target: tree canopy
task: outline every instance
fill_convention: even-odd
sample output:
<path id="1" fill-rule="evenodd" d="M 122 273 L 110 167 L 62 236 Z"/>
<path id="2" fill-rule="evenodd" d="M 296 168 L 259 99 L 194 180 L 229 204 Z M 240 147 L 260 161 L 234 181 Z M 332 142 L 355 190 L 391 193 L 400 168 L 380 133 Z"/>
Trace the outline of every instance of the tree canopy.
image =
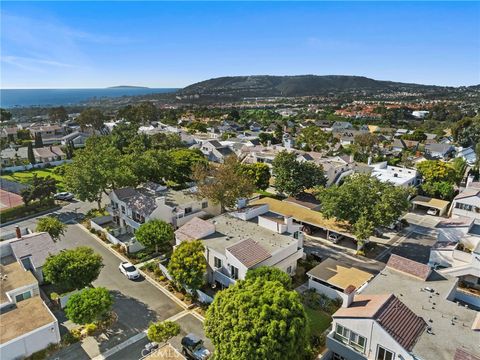
<path id="1" fill-rule="evenodd" d="M 155 249 L 156 252 L 162 251 L 165 252 L 170 251 L 173 245 L 174 237 L 174 231 L 172 225 L 158 219 L 153 219 L 141 225 L 135 233 L 135 238 L 144 246 L 151 249 Z"/>
<path id="2" fill-rule="evenodd" d="M 269 187 L 269 183 L 271 175 L 270 173 L 270 169 L 268 165 L 264 163 L 255 163 L 253 164 L 243 164 L 241 168 L 241 172 L 245 174 L 253 180 L 256 189 L 265 190 Z"/>
<path id="3" fill-rule="evenodd" d="M 198 165 L 194 167 L 193 178 L 197 184 L 199 196 L 207 198 L 221 205 L 222 209 L 234 207 L 238 199 L 247 197 L 251 195 L 255 189 L 254 180 L 246 174 L 242 172 L 242 165 L 234 155 L 226 158 L 224 163 L 219 165 Z"/>
<path id="4" fill-rule="evenodd" d="M 41 218 L 37 221 L 36 232 L 45 232 L 49 233 L 53 240 L 56 241 L 60 240 L 60 237 L 64 235 L 66 230 L 66 225 L 57 218 L 52 216 L 48 216 Z"/>
<path id="5" fill-rule="evenodd" d="M 21 190 L 21 194 L 23 201 L 27 206 L 31 201 L 38 200 L 42 202 L 51 197 L 56 192 L 57 188 L 56 183 L 58 182 L 50 176 L 44 177 L 39 177 L 35 174 L 34 174 L 31 185 L 28 187 Z"/>
<path id="6" fill-rule="evenodd" d="M 135 185 L 137 180 L 125 158 L 121 154 L 119 150 L 110 143 L 110 139 L 105 137 L 92 137 L 87 140 L 85 148 L 76 151 L 73 162 L 66 167 L 64 181 L 67 189 L 76 195 L 80 200 L 84 201 L 97 202 L 100 209 L 101 203 L 102 193 L 106 193 L 108 189 L 113 189 L 124 186 Z"/>
<path id="7" fill-rule="evenodd" d="M 76 121 L 82 128 L 86 128 L 88 126 L 92 126 L 93 129 L 99 130 L 103 127 L 105 122 L 107 118 L 100 109 L 89 108 L 84 110 L 80 114 L 76 119 Z"/>
<path id="8" fill-rule="evenodd" d="M 188 241 L 182 242 L 179 246 L 175 248 L 168 266 L 168 271 L 176 283 L 188 289 L 195 290 L 199 289 L 204 284 L 207 265 L 204 253 L 205 250 L 203 245 L 199 239 L 194 241 Z"/>
<path id="9" fill-rule="evenodd" d="M 103 266 L 102 257 L 94 252 L 92 248 L 86 247 L 78 247 L 74 249 L 64 250 L 55 255 L 51 255 L 47 258 L 43 268 L 43 273 L 46 280 L 61 287 L 66 290 L 81 289 L 91 284 L 98 277 Z"/>
<path id="10" fill-rule="evenodd" d="M 237 283 L 218 293 L 209 307 L 206 314 L 205 327 L 206 334 L 215 347 L 215 357 L 222 360 L 263 360 L 304 359 L 309 347 L 309 332 L 306 314 L 298 293 L 287 289 L 280 282 L 258 279 L 253 280 L 237 281 Z"/>
<path id="11" fill-rule="evenodd" d="M 300 144 L 303 145 L 303 149 L 310 151 L 316 151 L 327 150 L 332 142 L 333 138 L 332 133 L 323 131 L 320 127 L 315 126 L 308 126 L 300 131 L 296 141 Z"/>
<path id="12" fill-rule="evenodd" d="M 92 323 L 95 321 L 100 320 L 106 316 L 110 310 L 113 304 L 113 298 L 107 289 L 103 287 L 91 288 L 83 289 L 81 292 L 74 294 L 68 299 L 65 310 L 65 314 L 67 318 L 77 324 L 83 324 Z"/>
<path id="13" fill-rule="evenodd" d="M 292 152 L 283 151 L 276 156 L 273 162 L 273 168 L 272 172 L 275 177 L 275 188 L 280 192 L 293 196 L 297 195 L 306 190 L 318 186 L 323 186 L 327 182 L 323 172 L 323 168 L 311 162 L 301 162 L 296 159 L 296 154 Z"/>
<path id="14" fill-rule="evenodd" d="M 149 326 L 147 334 L 148 339 L 153 342 L 161 343 L 166 342 L 173 337 L 180 333 L 180 326 L 176 323 L 172 321 L 164 321 L 157 323 L 153 323 Z"/>
<path id="15" fill-rule="evenodd" d="M 398 219 L 400 215 L 408 209 L 409 205 L 408 197 L 412 190 L 401 187 L 397 187 L 390 183 L 382 182 L 375 177 L 373 177 L 368 174 L 355 174 L 346 178 L 344 183 L 340 186 L 336 185 L 322 189 L 318 192 L 317 197 L 321 202 L 322 206 L 322 213 L 325 217 L 348 221 L 353 227 L 353 232 L 359 240 L 366 240 L 372 234 L 375 227 L 382 226 L 388 226 Z"/>
<path id="16" fill-rule="evenodd" d="M 426 182 L 438 182 L 445 181 L 455 183 L 458 175 L 454 167 L 450 164 L 440 160 L 427 160 L 420 162 L 417 166 L 418 170 Z"/>
<path id="17" fill-rule="evenodd" d="M 288 274 L 276 267 L 270 266 L 262 266 L 257 268 L 248 270 L 245 277 L 245 280 L 250 281 L 255 281 L 259 279 L 266 281 L 277 281 L 281 283 L 286 289 L 291 289 L 292 285 L 292 279 Z"/>

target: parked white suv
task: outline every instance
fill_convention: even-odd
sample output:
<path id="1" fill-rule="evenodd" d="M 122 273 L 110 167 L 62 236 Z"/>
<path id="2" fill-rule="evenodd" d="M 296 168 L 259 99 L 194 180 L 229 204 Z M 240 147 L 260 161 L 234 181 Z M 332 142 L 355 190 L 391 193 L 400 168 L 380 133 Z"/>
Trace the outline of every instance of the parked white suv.
<path id="1" fill-rule="evenodd" d="M 436 216 L 438 212 L 438 210 L 433 208 L 431 208 L 427 210 L 427 214 L 429 215 Z"/>
<path id="2" fill-rule="evenodd" d="M 343 237 L 342 235 L 334 233 L 330 233 L 328 237 L 328 239 L 332 241 L 335 244 L 339 242 Z"/>
<path id="3" fill-rule="evenodd" d="M 131 280 L 137 279 L 141 276 L 140 275 L 137 269 L 134 265 L 129 262 L 122 262 L 119 266 L 119 268 L 120 272 L 124 274 L 127 278 Z"/>

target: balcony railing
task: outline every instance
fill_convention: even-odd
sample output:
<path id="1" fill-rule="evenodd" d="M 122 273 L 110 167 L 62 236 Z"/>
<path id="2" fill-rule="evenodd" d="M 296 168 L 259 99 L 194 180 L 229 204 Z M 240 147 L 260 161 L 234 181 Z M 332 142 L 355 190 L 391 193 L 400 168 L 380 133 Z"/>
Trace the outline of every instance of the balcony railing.
<path id="1" fill-rule="evenodd" d="M 213 277 L 214 281 L 217 281 L 223 285 L 227 287 L 231 285 L 235 284 L 236 280 L 233 279 L 224 274 L 218 270 L 215 270 L 213 273 Z"/>

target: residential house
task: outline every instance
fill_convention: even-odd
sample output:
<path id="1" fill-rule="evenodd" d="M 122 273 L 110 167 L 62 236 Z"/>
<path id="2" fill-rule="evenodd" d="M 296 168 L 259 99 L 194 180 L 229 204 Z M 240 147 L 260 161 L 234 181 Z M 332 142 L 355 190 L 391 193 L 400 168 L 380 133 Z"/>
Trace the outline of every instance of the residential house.
<path id="1" fill-rule="evenodd" d="M 353 129 L 353 125 L 349 122 L 339 121 L 337 121 L 331 126 L 332 132 L 343 132 L 346 130 L 348 130 Z"/>
<path id="2" fill-rule="evenodd" d="M 431 158 L 436 159 L 442 159 L 447 160 L 452 154 L 455 150 L 454 146 L 450 144 L 442 143 L 433 143 L 431 144 L 426 144 L 425 147 L 425 155 Z"/>
<path id="3" fill-rule="evenodd" d="M 472 147 L 463 148 L 459 148 L 456 153 L 455 157 L 459 157 L 465 160 L 467 164 L 471 166 L 475 165 L 477 158 L 475 151 L 475 149 L 471 146 Z"/>
<path id="4" fill-rule="evenodd" d="M 354 291 L 340 309 L 333 314 L 333 330 L 327 335 L 327 346 L 329 351 L 323 359 L 338 359 L 405 360 L 432 359 L 439 360 L 461 359 L 454 356 L 459 350 L 470 356 L 464 359 L 478 359 L 480 338 L 476 321 L 476 311 L 464 306 L 459 306 L 451 296 L 451 290 L 457 281 L 453 278 L 439 275 L 428 266 L 394 255 L 383 270 L 359 293 Z"/>
<path id="5" fill-rule="evenodd" d="M 297 158 L 298 161 L 311 161 L 318 165 L 322 165 L 327 181 L 326 186 L 328 187 L 334 184 L 337 184 L 346 176 L 353 174 L 354 170 L 354 164 L 353 159 L 348 158 L 344 159 L 338 156 L 328 157 L 324 157 L 322 153 L 314 152 L 307 152 L 309 153 L 300 154 Z"/>
<path id="6" fill-rule="evenodd" d="M 240 279 L 244 279 L 248 270 L 263 266 L 274 266 L 291 275 L 295 274 L 298 259 L 303 258 L 303 235 L 301 231 L 301 225 L 295 223 L 291 217 L 284 217 L 270 212 L 267 205 L 254 205 L 241 208 L 231 213 L 221 215 L 209 220 L 193 219 L 178 229 L 175 233 L 177 246 L 182 242 L 200 239 L 205 247 L 205 254 L 208 264 L 208 281 L 220 287 L 226 287 Z"/>
<path id="7" fill-rule="evenodd" d="M 25 270 L 31 271 L 41 285 L 44 281 L 43 274 L 43 267 L 48 256 L 58 253 L 59 249 L 51 237 L 47 232 L 39 232 L 22 235 L 18 227 L 17 229 L 16 238 L 8 241 L 7 246 L 2 248 L 2 257 L 7 256 L 11 254 L 22 265 Z"/>
<path id="8" fill-rule="evenodd" d="M 469 183 L 466 188 L 455 197 L 452 204 L 452 215 L 461 216 L 480 220 L 480 183 Z"/>
<path id="9" fill-rule="evenodd" d="M 33 139 L 38 133 L 42 137 L 42 141 L 44 145 L 49 145 L 57 143 L 61 143 L 62 138 L 66 135 L 65 127 L 58 125 L 52 125 L 46 124 L 48 125 L 33 125 L 29 127 L 30 132 Z"/>
<path id="10" fill-rule="evenodd" d="M 56 161 L 64 160 L 66 159 L 66 155 L 59 146 L 47 146 L 49 147 L 35 148 L 33 150 L 36 162 L 41 163 L 48 163 Z"/>
<path id="11" fill-rule="evenodd" d="M 397 129 L 394 135 L 394 137 L 402 137 L 404 135 L 413 133 L 413 131 L 406 129 Z"/>
<path id="12" fill-rule="evenodd" d="M 86 145 L 86 141 L 90 136 L 91 135 L 85 132 L 75 131 L 61 138 L 61 143 L 64 147 L 65 146 L 70 143 L 72 144 L 74 148 L 80 148 L 85 146 Z"/>
<path id="13" fill-rule="evenodd" d="M 210 141 L 205 141 L 201 143 L 200 149 L 205 156 L 211 161 L 219 163 L 223 163 L 228 156 L 235 155 L 235 152 L 227 146 L 222 145 L 219 141 L 215 140 L 208 140 Z"/>
<path id="14" fill-rule="evenodd" d="M 253 121 L 255 122 L 252 122 L 249 126 L 249 128 L 251 131 L 258 132 L 262 130 L 263 126 L 257 122 Z"/>
<path id="15" fill-rule="evenodd" d="M 0 266 L 0 358 L 6 360 L 21 359 L 45 348 L 49 345 L 59 343 L 61 339 L 57 319 L 48 308 L 41 298 L 37 280 L 30 272 L 23 269 L 19 263 L 15 262 Z"/>
<path id="16" fill-rule="evenodd" d="M 401 186 L 405 187 L 410 186 L 415 186 L 419 184 L 419 174 L 417 170 L 403 167 L 391 166 L 386 163 L 388 162 L 383 162 L 370 165 L 372 169 L 371 175 L 376 177 L 383 182 L 389 182 L 397 186 Z"/>
<path id="17" fill-rule="evenodd" d="M 349 264 L 342 261 L 331 258 L 327 258 L 315 267 L 307 272 L 308 279 L 308 288 L 312 289 L 333 299 L 338 298 L 345 302 L 353 289 L 360 289 L 367 285 L 369 281 L 373 278 L 373 275 L 365 271 L 356 268 Z"/>
<path id="18" fill-rule="evenodd" d="M 142 186 L 137 188 L 129 187 L 112 190 L 109 196 L 111 202 L 107 209 L 109 213 L 113 216 L 113 223 L 125 232 L 132 234 L 144 223 L 150 220 L 159 219 L 171 224 L 175 227 L 179 227 L 195 217 L 215 216 L 220 214 L 221 208 L 219 204 L 215 204 L 207 199 L 198 199 L 194 188 L 190 189 L 178 191 L 167 188 L 154 183 L 147 183 Z"/>
<path id="19" fill-rule="evenodd" d="M 282 146 L 287 149 L 293 149 L 295 142 L 295 141 L 291 134 L 285 133 L 282 136 Z"/>
<path id="20" fill-rule="evenodd" d="M 264 163 L 271 167 L 276 155 L 283 151 L 288 151 L 288 149 L 282 146 L 278 145 L 272 145 L 268 144 L 267 146 L 260 145 L 254 146 L 244 146 L 241 150 L 240 158 L 241 158 L 243 163 L 249 163 L 247 164 L 258 163 Z M 291 152 L 296 150 L 290 149 Z"/>
<path id="21" fill-rule="evenodd" d="M 0 138 L 4 138 L 12 142 L 17 140 L 18 138 L 17 134 L 20 129 L 21 128 L 15 127 L 4 127 L 6 128 L 1 128 L 0 133 Z"/>
<path id="22" fill-rule="evenodd" d="M 24 165 L 28 163 L 28 147 L 20 147 L 18 148 L 8 148 L 1 150 L 0 159 L 2 167 L 15 166 L 20 165 Z"/>
<path id="23" fill-rule="evenodd" d="M 392 143 L 391 147 L 392 151 L 397 152 L 401 152 L 406 150 L 413 151 L 418 151 L 419 141 L 407 140 L 395 138 Z"/>

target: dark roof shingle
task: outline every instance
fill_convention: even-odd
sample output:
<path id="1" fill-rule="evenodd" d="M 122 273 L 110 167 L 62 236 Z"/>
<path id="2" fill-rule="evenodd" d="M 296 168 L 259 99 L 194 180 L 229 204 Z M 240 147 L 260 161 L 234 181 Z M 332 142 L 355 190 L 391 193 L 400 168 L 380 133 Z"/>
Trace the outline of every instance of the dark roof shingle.
<path id="1" fill-rule="evenodd" d="M 400 256 L 398 255 L 392 254 L 387 262 L 387 266 L 393 269 L 413 276 L 421 279 L 426 280 L 430 274 L 431 270 L 429 266 Z"/>

